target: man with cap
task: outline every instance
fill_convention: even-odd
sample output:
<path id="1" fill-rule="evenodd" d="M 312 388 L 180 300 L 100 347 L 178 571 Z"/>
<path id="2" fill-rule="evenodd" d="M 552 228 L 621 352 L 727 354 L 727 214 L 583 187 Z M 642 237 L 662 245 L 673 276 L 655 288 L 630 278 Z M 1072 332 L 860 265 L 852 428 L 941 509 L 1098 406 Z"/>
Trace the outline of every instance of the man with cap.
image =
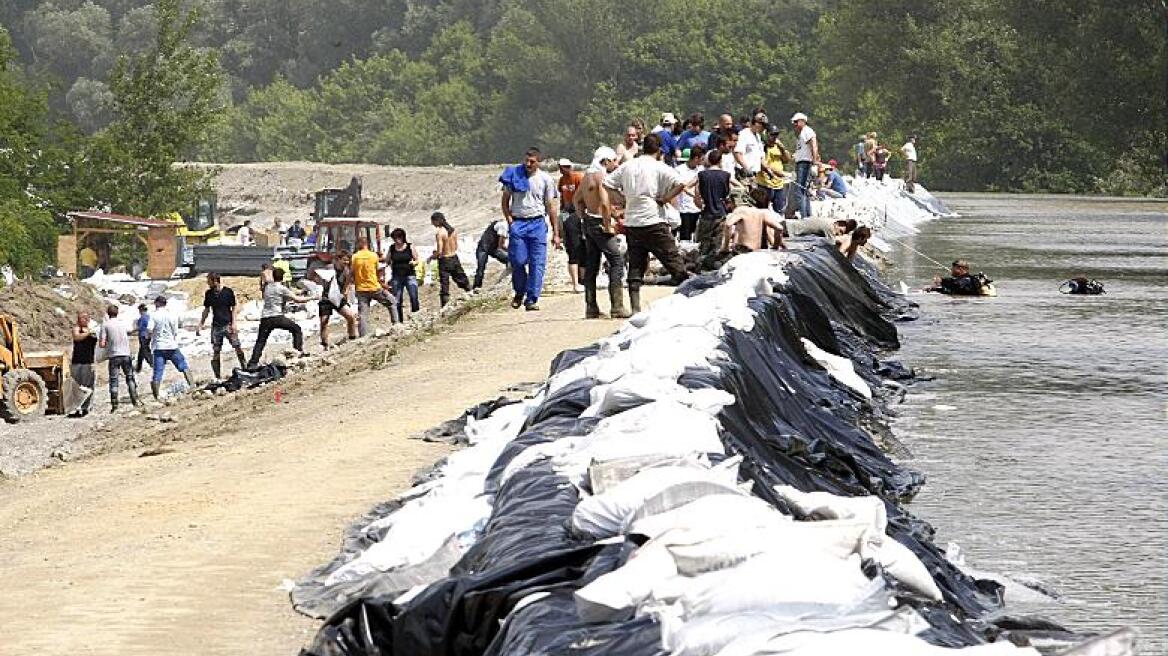
<path id="1" fill-rule="evenodd" d="M 680 133 L 676 132 L 678 122 L 675 116 L 670 112 L 663 112 L 660 125 L 652 131 L 661 138 L 662 144 L 662 158 L 665 163 L 670 166 L 674 166 L 678 155 L 678 141 Z"/>
<path id="2" fill-rule="evenodd" d="M 610 317 L 615 318 L 627 318 L 632 315 L 625 306 L 623 285 L 625 270 L 624 249 L 615 231 L 611 208 L 606 215 L 602 207 L 609 202 L 603 183 L 605 176 L 618 168 L 617 155 L 611 147 L 603 146 L 597 149 L 576 193 L 577 206 L 582 213 L 585 249 L 583 282 L 586 306 L 585 319 L 603 318 L 597 300 L 597 278 L 601 269 L 601 256 L 605 258 L 609 266 L 609 279 Z"/>
<path id="3" fill-rule="evenodd" d="M 734 160 L 747 177 L 755 177 L 762 169 L 764 154 L 764 149 L 762 133 L 766 130 L 768 122 L 767 116 L 761 112 L 752 117 L 750 123 L 739 132 L 737 142 L 733 151 Z"/>
<path id="4" fill-rule="evenodd" d="M 624 224 L 628 248 L 630 309 L 634 314 L 640 311 L 640 291 L 651 253 L 669 272 L 674 284 L 680 284 L 689 276 L 671 231 L 664 208 L 674 200 L 684 189 L 677 171 L 661 162 L 661 139 L 656 135 L 645 136 L 639 157 L 606 175 L 603 184 L 605 190 L 601 208 L 603 218 L 610 219 L 611 205 L 607 200 L 608 191 L 616 192 L 625 202 Z"/>
<path id="5" fill-rule="evenodd" d="M 508 168 L 500 178 L 503 188 L 501 202 L 502 213 L 510 228 L 508 256 L 512 267 L 512 282 L 514 293 L 511 306 L 517 309 L 522 306 L 529 311 L 539 310 L 538 302 L 542 287 L 547 257 L 547 232 L 549 222 L 553 232 L 552 244 L 558 249 L 561 244 L 556 197 L 558 193 L 552 177 L 540 168 L 541 153 L 538 148 L 531 147 L 526 150 L 523 164 Z"/>
<path id="6" fill-rule="evenodd" d="M 583 227 L 581 217 L 577 214 L 574 202 L 575 194 L 584 176 L 583 172 L 573 170 L 573 163 L 568 158 L 561 158 L 558 163 L 561 176 L 558 183 L 560 202 L 561 233 L 563 237 L 563 245 L 568 258 L 568 271 L 573 293 L 579 293 L 580 272 L 579 265 L 583 262 L 584 254 Z"/>
<path id="7" fill-rule="evenodd" d="M 791 161 L 791 156 L 780 139 L 781 127 L 777 124 L 768 125 L 766 146 L 762 163 L 761 169 L 756 177 L 756 184 L 767 191 L 770 196 L 772 210 L 782 213 L 784 209 L 784 198 L 783 188 L 786 181 L 784 175 L 784 165 Z"/>
<path id="8" fill-rule="evenodd" d="M 811 216 L 810 192 L 808 188 L 811 181 L 811 166 L 820 161 L 816 132 L 807 123 L 808 118 L 803 112 L 798 112 L 791 117 L 791 121 L 796 140 L 796 147 L 794 155 L 796 170 L 795 192 L 797 200 L 796 205 L 803 219 Z"/>

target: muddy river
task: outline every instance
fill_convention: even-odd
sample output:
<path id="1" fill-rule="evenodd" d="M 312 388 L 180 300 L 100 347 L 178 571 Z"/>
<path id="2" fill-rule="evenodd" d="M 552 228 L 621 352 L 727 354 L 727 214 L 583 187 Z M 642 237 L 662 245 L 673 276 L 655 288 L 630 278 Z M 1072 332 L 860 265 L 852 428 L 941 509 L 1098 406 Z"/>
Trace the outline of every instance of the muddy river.
<path id="1" fill-rule="evenodd" d="M 995 280 L 1000 295 L 993 299 L 957 299 L 932 294 L 912 296 L 921 306 L 921 320 L 902 325 L 902 360 L 937 379 L 913 387 L 893 428 L 930 480 L 912 508 L 938 528 L 938 544 L 957 543 L 969 565 L 1051 587 L 1058 601 L 1021 593 L 1008 600 L 1010 613 L 1040 613 L 1082 630 L 1105 630 L 1129 624 L 1140 632 L 1141 654 L 1168 654 L 1168 432 L 1165 421 L 1168 353 L 1168 203 L 1112 199 L 954 194 L 942 197 L 962 217 L 924 225 L 920 234 L 897 243 L 889 281 L 920 289 L 941 269 L 928 258 L 947 264 L 960 256 Z M 1079 274 L 1104 282 L 1106 296 L 1061 296 L 1059 283 Z"/>

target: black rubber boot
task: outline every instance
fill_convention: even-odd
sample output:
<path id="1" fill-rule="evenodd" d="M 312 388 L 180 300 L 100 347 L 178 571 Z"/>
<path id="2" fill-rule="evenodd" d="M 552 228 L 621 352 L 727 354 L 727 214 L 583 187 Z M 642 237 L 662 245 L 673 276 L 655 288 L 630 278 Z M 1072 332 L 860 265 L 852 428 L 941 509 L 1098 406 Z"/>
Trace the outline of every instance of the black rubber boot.
<path id="1" fill-rule="evenodd" d="M 632 313 L 625 306 L 623 288 L 618 285 L 613 285 L 608 288 L 610 303 L 610 316 L 615 319 L 625 319 L 631 317 Z M 633 293 L 630 290 L 630 298 Z M 639 293 L 638 295 L 638 306 L 639 304 Z"/>
<path id="2" fill-rule="evenodd" d="M 160 401 L 160 383 L 152 381 L 150 382 L 152 394 L 154 399 Z"/>
<path id="3" fill-rule="evenodd" d="M 214 376 L 217 380 L 221 379 L 221 364 L 220 357 L 219 353 L 214 353 L 211 359 L 211 366 Z"/>
<path id="4" fill-rule="evenodd" d="M 584 293 L 586 306 L 585 319 L 599 319 L 604 317 L 599 308 L 597 298 L 597 291 L 595 286 L 590 286 L 586 284 L 584 287 Z"/>
<path id="5" fill-rule="evenodd" d="M 633 315 L 641 311 L 640 294 L 640 289 L 630 287 L 629 292 L 630 306 L 630 310 Z"/>

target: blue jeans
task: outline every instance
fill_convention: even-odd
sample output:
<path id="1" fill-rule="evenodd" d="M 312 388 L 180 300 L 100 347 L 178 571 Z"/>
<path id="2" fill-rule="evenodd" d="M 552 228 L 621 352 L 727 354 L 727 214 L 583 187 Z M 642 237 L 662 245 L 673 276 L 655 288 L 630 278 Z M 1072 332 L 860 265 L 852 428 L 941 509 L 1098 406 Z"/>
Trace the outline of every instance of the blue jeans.
<path id="1" fill-rule="evenodd" d="M 547 251 L 547 226 L 544 217 L 529 219 L 516 219 L 511 223 L 509 235 L 508 255 L 512 268 L 512 283 L 515 296 L 525 298 L 525 304 L 533 304 L 538 301 L 542 287 L 546 265 Z"/>
<path id="2" fill-rule="evenodd" d="M 411 276 L 399 277 L 395 276 L 391 278 L 391 284 L 397 307 L 398 322 L 404 322 L 404 312 L 402 303 L 404 295 L 408 290 L 411 313 L 416 313 L 420 310 L 418 284 L 416 276 L 410 275 Z"/>
<path id="3" fill-rule="evenodd" d="M 797 205 L 803 219 L 811 216 L 811 210 L 810 195 L 808 192 L 809 180 L 811 165 L 811 161 L 800 161 L 796 163 L 796 193 Z"/>
<path id="4" fill-rule="evenodd" d="M 179 372 L 184 372 L 188 370 L 188 365 L 180 349 L 157 349 L 153 351 L 153 371 L 152 382 L 156 383 L 160 383 L 163 378 L 165 364 L 169 361 L 173 364 Z"/>
<path id="5" fill-rule="evenodd" d="M 771 207 L 773 211 L 779 214 L 783 214 L 785 209 L 785 196 L 782 188 L 776 189 L 768 189 L 771 200 Z"/>

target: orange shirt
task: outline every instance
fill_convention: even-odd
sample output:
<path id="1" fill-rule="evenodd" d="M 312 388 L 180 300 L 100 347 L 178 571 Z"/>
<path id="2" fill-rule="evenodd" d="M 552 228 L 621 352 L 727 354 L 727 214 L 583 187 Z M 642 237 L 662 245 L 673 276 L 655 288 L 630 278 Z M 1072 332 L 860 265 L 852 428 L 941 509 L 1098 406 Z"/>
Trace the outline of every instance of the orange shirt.
<path id="1" fill-rule="evenodd" d="M 560 177 L 558 184 L 558 189 L 564 205 L 572 205 L 573 201 L 574 193 L 581 183 L 584 176 L 583 172 L 577 171 L 573 171 Z"/>

